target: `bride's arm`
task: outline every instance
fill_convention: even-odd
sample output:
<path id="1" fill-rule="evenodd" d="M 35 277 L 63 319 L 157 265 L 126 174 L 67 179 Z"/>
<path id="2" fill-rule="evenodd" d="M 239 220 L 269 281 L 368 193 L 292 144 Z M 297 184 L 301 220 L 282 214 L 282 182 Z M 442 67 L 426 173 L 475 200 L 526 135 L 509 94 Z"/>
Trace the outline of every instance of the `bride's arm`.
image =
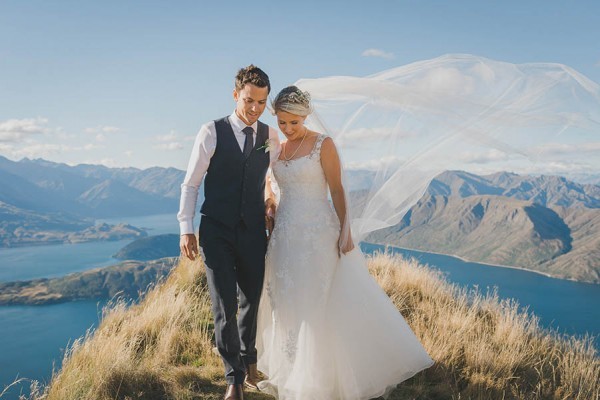
<path id="1" fill-rule="evenodd" d="M 266 174 L 265 181 L 265 189 L 264 193 L 266 212 L 268 215 L 271 210 L 273 216 L 275 211 L 276 206 L 275 195 L 272 188 L 271 173 L 270 167 Z"/>
<path id="2" fill-rule="evenodd" d="M 341 164 L 337 150 L 331 138 L 325 138 L 322 144 L 321 151 L 321 163 L 329 189 L 331 194 L 333 205 L 340 222 L 341 232 L 340 230 L 339 248 L 340 252 L 345 254 L 354 248 L 350 230 L 347 225 L 347 204 L 345 196 L 345 191 L 342 183 Z"/>
<path id="3" fill-rule="evenodd" d="M 274 228 L 274 219 L 276 211 L 277 205 L 276 201 L 276 197 L 272 187 L 271 174 L 271 170 L 270 167 L 266 174 L 265 181 L 265 189 L 264 193 L 265 203 L 265 218 L 267 233 L 268 238 L 272 232 Z"/>

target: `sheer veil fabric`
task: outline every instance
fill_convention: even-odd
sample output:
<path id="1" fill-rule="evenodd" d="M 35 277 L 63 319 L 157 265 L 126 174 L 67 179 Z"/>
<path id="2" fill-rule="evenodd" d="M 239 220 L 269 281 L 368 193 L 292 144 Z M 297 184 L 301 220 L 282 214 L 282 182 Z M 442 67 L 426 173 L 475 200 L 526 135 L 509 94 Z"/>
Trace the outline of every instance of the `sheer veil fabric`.
<path id="1" fill-rule="evenodd" d="M 354 196 L 347 208 L 354 213 L 350 217 L 353 238 L 357 243 L 375 230 L 395 225 L 423 194 L 433 178 L 444 170 L 473 169 L 477 172 L 509 171 L 527 173 L 566 173 L 600 170 L 600 93 L 599 85 L 568 66 L 548 63 L 512 64 L 466 54 L 454 54 L 410 64 L 365 77 L 339 76 L 299 80 L 295 85 L 311 94 L 314 111 L 307 119 L 307 124 L 315 130 L 332 136 L 344 160 L 352 160 L 344 169 L 368 169 L 370 182 L 358 187 L 361 196 Z M 346 175 L 347 190 L 352 188 Z"/>
<path id="2" fill-rule="evenodd" d="M 600 131 L 600 97 L 598 85 L 565 65 L 553 64 L 511 64 L 468 55 L 448 55 L 434 59 L 411 64 L 365 77 L 335 77 L 299 80 L 295 85 L 311 94 L 313 111 L 306 121 L 309 128 L 333 138 L 345 166 L 344 177 L 348 215 L 342 228 L 327 197 L 327 189 L 318 154 L 319 146 L 307 157 L 286 164 L 276 161 L 273 171 L 280 198 L 275 227 L 269 245 L 257 329 L 258 368 L 269 376 L 260 385 L 261 390 L 286 400 L 360 400 L 385 395 L 399 383 L 434 363 L 394 305 L 369 274 L 364 257 L 358 248 L 339 258 L 336 248 L 340 232 L 351 233 L 355 245 L 373 231 L 397 224 L 423 194 L 434 177 L 445 170 L 478 167 L 493 172 L 503 170 L 533 173 L 551 168 L 600 169 L 596 148 Z M 571 159 L 574 153 L 580 155 L 575 162 Z"/>

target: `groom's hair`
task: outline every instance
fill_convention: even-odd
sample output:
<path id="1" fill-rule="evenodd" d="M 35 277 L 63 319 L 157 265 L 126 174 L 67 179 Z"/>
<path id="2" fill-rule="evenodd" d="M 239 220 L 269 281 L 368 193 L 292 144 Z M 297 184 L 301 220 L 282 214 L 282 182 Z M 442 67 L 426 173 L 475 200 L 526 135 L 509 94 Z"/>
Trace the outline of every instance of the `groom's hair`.
<path id="1" fill-rule="evenodd" d="M 268 87 L 268 93 L 270 93 L 271 88 L 269 78 L 267 74 L 259 68 L 252 64 L 248 66 L 239 70 L 236 76 L 235 87 L 237 91 L 241 91 L 246 84 L 250 84 L 254 85 L 258 87 Z"/>

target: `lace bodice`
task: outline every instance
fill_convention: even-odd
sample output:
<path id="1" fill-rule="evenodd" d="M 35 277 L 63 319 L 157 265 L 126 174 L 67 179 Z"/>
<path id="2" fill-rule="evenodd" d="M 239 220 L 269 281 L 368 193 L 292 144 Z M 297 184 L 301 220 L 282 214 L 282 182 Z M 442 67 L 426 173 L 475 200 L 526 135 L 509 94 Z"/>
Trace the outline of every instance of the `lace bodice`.
<path id="1" fill-rule="evenodd" d="M 320 161 L 320 152 L 322 144 L 326 137 L 325 135 L 319 134 L 311 151 L 308 155 L 287 161 L 283 160 L 277 160 L 273 167 L 273 172 L 280 191 L 280 201 L 284 202 L 288 200 L 301 199 L 302 201 L 309 200 L 327 200 L 327 184 Z"/>
<path id="2" fill-rule="evenodd" d="M 268 291 L 278 289 L 282 294 L 300 280 L 296 274 L 304 274 L 308 272 L 310 276 L 318 276 L 321 287 L 314 297 L 322 296 L 329 280 L 330 270 L 316 267 L 322 246 L 331 247 L 332 253 L 336 250 L 336 244 L 339 237 L 340 227 L 339 220 L 328 197 L 328 188 L 320 160 L 321 145 L 327 136 L 319 135 L 311 152 L 307 155 L 290 161 L 278 160 L 273 164 L 273 171 L 280 193 L 280 199 L 275 218 L 275 229 L 271 238 L 267 255 L 267 264 L 272 264 L 273 256 L 279 254 L 295 254 L 294 258 L 285 257 L 275 263 L 276 267 L 275 278 L 267 276 L 265 281 Z M 313 265 L 316 269 L 309 273 Z M 275 285 L 272 278 L 278 281 Z"/>

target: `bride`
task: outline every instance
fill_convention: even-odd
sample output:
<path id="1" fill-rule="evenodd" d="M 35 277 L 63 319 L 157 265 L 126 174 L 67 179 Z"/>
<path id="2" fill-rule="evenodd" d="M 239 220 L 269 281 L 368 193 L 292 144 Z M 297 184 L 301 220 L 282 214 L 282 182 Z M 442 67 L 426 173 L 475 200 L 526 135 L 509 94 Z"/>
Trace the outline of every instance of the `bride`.
<path id="1" fill-rule="evenodd" d="M 258 384 L 261 390 L 278 398 L 299 400 L 366 399 L 385 395 L 398 384 L 434 364 L 394 305 L 369 274 L 362 253 L 353 244 L 347 213 L 347 203 L 341 177 L 341 164 L 335 144 L 331 138 L 307 128 L 303 123 L 311 111 L 310 96 L 293 85 L 282 90 L 272 104 L 279 127 L 287 139 L 273 168 L 273 174 L 280 191 L 276 222 L 267 250 L 264 286 L 259 309 L 257 339 L 258 368 L 269 377 Z"/>

